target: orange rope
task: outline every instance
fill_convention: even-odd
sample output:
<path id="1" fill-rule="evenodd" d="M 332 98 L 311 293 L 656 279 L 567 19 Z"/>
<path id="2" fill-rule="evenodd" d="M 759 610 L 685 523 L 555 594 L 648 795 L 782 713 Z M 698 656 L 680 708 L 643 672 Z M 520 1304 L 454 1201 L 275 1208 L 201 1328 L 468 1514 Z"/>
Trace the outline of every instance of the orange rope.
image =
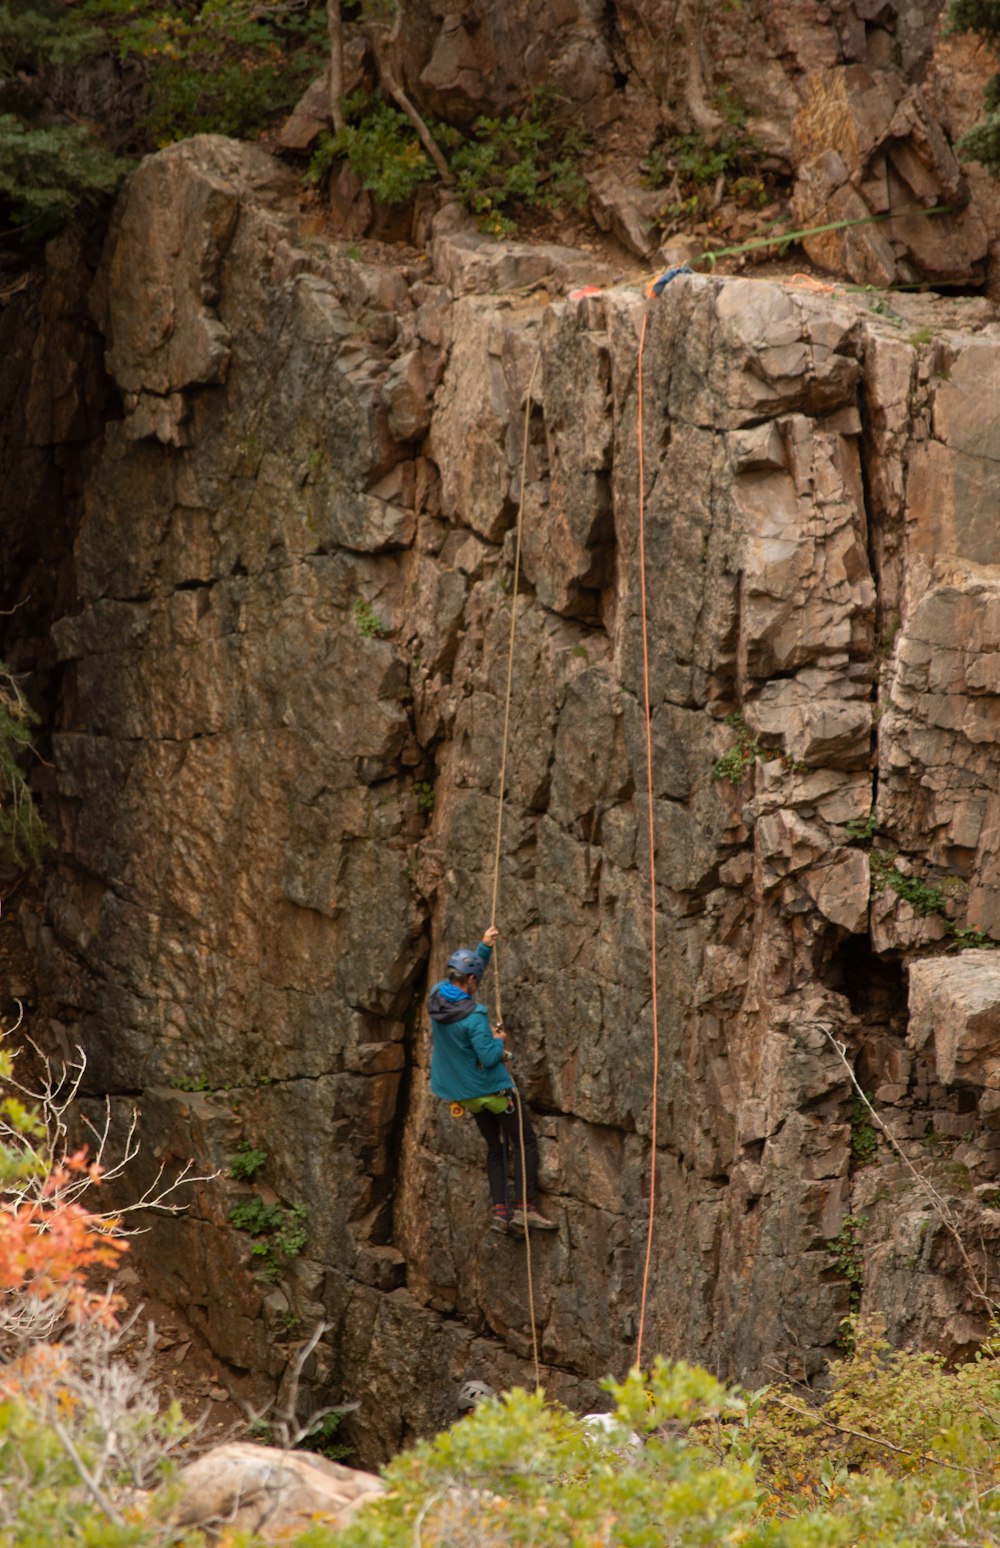
<path id="1" fill-rule="evenodd" d="M 641 1367 L 655 1212 L 658 1092 L 659 1076 L 659 1052 L 657 972 L 656 895 L 651 718 L 646 583 L 643 418 L 643 357 L 648 315 L 644 309 L 638 351 L 638 477 L 639 545 L 647 783 L 649 827 L 649 866 L 651 929 L 651 977 L 653 1044 L 651 1150 L 648 1225 L 641 1294 L 635 1365 Z"/>

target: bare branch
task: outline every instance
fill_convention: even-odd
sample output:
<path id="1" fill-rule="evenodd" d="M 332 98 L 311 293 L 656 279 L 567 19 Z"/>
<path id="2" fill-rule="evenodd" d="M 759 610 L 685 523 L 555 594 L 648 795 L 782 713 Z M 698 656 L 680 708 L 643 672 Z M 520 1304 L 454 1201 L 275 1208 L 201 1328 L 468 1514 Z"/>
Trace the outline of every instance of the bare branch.
<path id="1" fill-rule="evenodd" d="M 330 118 L 335 135 L 341 133 L 346 127 L 342 104 L 344 92 L 344 53 L 343 20 L 341 0 L 327 0 L 327 20 L 330 55 L 328 85 Z"/>
<path id="2" fill-rule="evenodd" d="M 817 1027 L 823 1031 L 844 1067 L 857 1096 L 874 1122 L 885 1136 L 890 1146 L 903 1163 L 929 1202 L 932 1208 L 953 1241 L 968 1275 L 973 1292 L 988 1308 L 994 1319 L 1000 1311 L 1000 1305 L 988 1294 L 988 1285 L 971 1260 L 958 1226 L 957 1219 L 944 1198 L 927 1178 L 914 1165 L 885 1121 L 873 1106 L 860 1084 L 847 1056 L 846 1046 L 835 1037 L 827 1024 L 816 1022 Z"/>
<path id="3" fill-rule="evenodd" d="M 381 24 L 371 22 L 369 35 L 383 88 L 412 123 L 427 153 L 445 184 L 451 186 L 455 180 L 448 163 L 424 120 L 406 93 L 393 63 L 393 51 L 398 40 L 402 18 L 402 9 L 398 6 L 392 28 L 387 35 Z"/>
<path id="4" fill-rule="evenodd" d="M 52 1427 L 70 1458 L 78 1474 L 99 1507 L 117 1526 L 125 1526 L 124 1517 L 104 1494 L 84 1463 L 73 1441 L 58 1418 L 53 1415 L 50 1420 Z"/>

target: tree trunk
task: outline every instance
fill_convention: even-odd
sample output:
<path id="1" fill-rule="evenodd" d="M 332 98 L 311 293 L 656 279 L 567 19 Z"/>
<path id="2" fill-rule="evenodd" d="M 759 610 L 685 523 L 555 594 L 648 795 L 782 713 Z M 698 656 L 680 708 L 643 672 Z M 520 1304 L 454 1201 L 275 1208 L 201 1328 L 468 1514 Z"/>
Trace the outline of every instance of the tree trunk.
<path id="1" fill-rule="evenodd" d="M 327 20 L 330 51 L 329 74 L 329 112 L 334 133 L 339 134 L 346 127 L 342 105 L 344 86 L 343 20 L 340 0 L 327 0 Z"/>

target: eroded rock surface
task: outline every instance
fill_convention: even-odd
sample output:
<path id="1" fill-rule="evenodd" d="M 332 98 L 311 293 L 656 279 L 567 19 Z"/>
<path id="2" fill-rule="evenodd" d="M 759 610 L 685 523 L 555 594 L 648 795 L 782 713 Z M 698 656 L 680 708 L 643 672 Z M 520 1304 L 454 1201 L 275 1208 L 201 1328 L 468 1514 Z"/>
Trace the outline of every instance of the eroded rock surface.
<path id="1" fill-rule="evenodd" d="M 149 1261 L 247 1393 L 274 1392 L 308 1327 L 332 1325 L 306 1373 L 317 1400 L 358 1399 L 351 1433 L 365 1462 L 452 1418 L 456 1385 L 475 1374 L 498 1388 L 532 1377 L 523 1249 L 485 1230 L 486 1187 L 480 1135 L 430 1097 L 424 991 L 450 949 L 489 920 L 516 513 L 523 456 L 525 525 L 500 892 L 498 969 L 519 1084 L 538 1117 L 546 1198 L 560 1231 L 532 1259 L 545 1385 L 571 1406 L 594 1406 L 596 1378 L 632 1362 L 649 1187 L 652 1059 L 639 565 L 638 349 L 645 316 L 642 423 L 661 998 L 656 1220 L 646 1350 L 701 1360 L 734 1379 L 819 1375 L 856 1298 L 898 1337 L 924 1336 L 955 1352 L 985 1329 L 982 1308 L 921 1191 L 860 1113 L 837 1044 L 905 1147 L 993 1249 L 982 1193 L 1000 1171 L 993 1044 L 997 871 L 997 562 L 989 517 L 999 340 L 986 305 L 900 299 L 894 312 L 776 284 L 681 275 L 656 302 L 627 287 L 571 298 L 587 259 L 558 249 L 528 254 L 439 231 L 430 259 L 397 269 L 300 244 L 281 180 L 258 151 L 203 137 L 144 162 L 128 186 L 101 263 L 95 305 L 122 411 L 91 452 L 68 585 L 51 633 L 62 672 L 54 750 L 59 856 L 37 937 L 49 1029 L 86 1044 L 93 1092 L 142 1103 L 148 1168 L 195 1155 L 201 1171 L 224 1168 L 242 1142 L 268 1154 L 255 1179 L 203 1183 L 186 1218 L 152 1223 Z M 309 1218 L 302 1252 L 232 1228 L 230 1209 L 251 1197 Z M 865 1285 L 847 1282 L 830 1242 L 861 1214 Z M 134 317 L 115 278 L 142 270 L 157 294 L 148 316 Z M 170 211 L 151 223 L 139 215 L 165 186 Z"/>

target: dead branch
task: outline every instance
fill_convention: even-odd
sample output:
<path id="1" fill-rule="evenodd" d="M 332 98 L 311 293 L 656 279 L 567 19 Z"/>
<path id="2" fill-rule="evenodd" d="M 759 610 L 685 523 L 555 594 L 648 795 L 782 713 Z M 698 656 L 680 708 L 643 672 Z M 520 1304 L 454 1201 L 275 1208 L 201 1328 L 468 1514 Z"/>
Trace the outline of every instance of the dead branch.
<path id="1" fill-rule="evenodd" d="M 397 6 L 392 28 L 386 33 L 382 23 L 369 21 L 369 36 L 383 88 L 412 123 L 424 148 L 444 183 L 450 186 L 454 184 L 454 177 L 448 163 L 424 120 L 406 93 L 393 63 L 393 54 L 399 38 L 403 10 Z"/>
<path id="2" fill-rule="evenodd" d="M 953 1241 L 968 1275 L 974 1295 L 988 1307 L 992 1318 L 996 1318 L 1000 1305 L 988 1294 L 988 1286 L 971 1260 L 960 1232 L 956 1217 L 944 1198 L 911 1161 L 881 1115 L 876 1111 L 860 1084 L 847 1056 L 846 1045 L 836 1039 L 828 1026 L 822 1023 L 815 1023 L 824 1033 L 844 1067 L 854 1090 L 873 1121 L 885 1136 L 890 1146 L 903 1163 L 929 1202 L 933 1210 Z"/>

